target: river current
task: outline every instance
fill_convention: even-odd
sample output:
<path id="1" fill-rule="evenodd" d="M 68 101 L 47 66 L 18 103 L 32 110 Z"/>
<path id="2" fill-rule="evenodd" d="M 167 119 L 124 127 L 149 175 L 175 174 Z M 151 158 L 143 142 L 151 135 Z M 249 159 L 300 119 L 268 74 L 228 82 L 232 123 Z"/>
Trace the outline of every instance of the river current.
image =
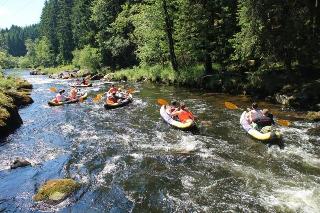
<path id="1" fill-rule="evenodd" d="M 17 73 L 34 85 L 32 96 L 34 103 L 19 110 L 24 124 L 12 134 L 0 142 L 0 212 L 36 212 L 41 211 L 50 212 L 54 211 L 69 212 L 320 212 L 320 138 L 308 134 L 309 129 L 316 127 L 320 123 L 310 123 L 294 118 L 295 112 L 285 112 L 275 105 L 260 103 L 274 111 L 275 116 L 293 120 L 291 127 L 280 127 L 285 145 L 283 149 L 275 145 L 270 147 L 266 144 L 253 139 L 243 131 L 239 123 L 241 110 L 229 110 L 224 107 L 224 101 L 230 101 L 244 108 L 250 104 L 246 96 L 233 97 L 221 94 L 209 94 L 202 91 L 143 83 L 136 84 L 116 83 L 135 90 L 133 103 L 125 107 L 111 110 L 105 110 L 102 103 L 93 103 L 92 98 L 104 91 L 111 85 L 102 81 L 95 81 L 93 87 L 86 89 L 89 93 L 89 98 L 86 102 L 50 108 L 46 102 L 54 96 L 49 87 L 66 88 L 73 81 L 49 79 L 45 76 L 30 76 L 27 71 Z M 200 131 L 195 133 L 173 129 L 161 119 L 157 102 L 157 98 L 183 100 L 199 119 Z M 53 206 L 33 202 L 32 197 L 42 183 L 53 178 L 73 178 L 82 184 L 81 189 L 73 196 L 57 205 Z M 29 160 L 33 166 L 9 170 L 10 164 L 18 157 Z"/>

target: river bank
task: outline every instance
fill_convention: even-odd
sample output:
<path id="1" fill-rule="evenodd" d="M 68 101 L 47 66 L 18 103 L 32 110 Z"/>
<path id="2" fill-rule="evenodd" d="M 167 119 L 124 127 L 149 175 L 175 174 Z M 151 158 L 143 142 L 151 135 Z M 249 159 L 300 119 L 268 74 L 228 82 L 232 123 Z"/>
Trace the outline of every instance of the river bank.
<path id="1" fill-rule="evenodd" d="M 2 75 L 0 75 L 0 131 L 1 133 L 0 138 L 5 137 L 19 127 L 20 127 L 23 122 L 19 114 L 18 109 L 34 102 L 30 96 L 32 88 L 31 84 L 25 80 L 17 78 L 9 77 L 5 77 Z"/>

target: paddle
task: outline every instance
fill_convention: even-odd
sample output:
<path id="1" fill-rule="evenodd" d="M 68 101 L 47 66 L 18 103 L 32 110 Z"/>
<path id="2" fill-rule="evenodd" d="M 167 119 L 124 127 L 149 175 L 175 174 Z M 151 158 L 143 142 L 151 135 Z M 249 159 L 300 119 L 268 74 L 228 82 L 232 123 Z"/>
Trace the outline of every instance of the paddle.
<path id="1" fill-rule="evenodd" d="M 135 92 L 136 91 L 132 88 L 130 88 L 126 91 L 131 94 Z"/>
<path id="2" fill-rule="evenodd" d="M 97 95 L 94 99 L 93 97 L 93 102 L 96 103 L 97 103 L 102 99 L 103 95 L 104 94 L 99 93 L 101 94 L 97 94 Z"/>
<path id="3" fill-rule="evenodd" d="M 236 105 L 230 102 L 225 102 L 224 104 L 227 109 L 233 110 L 238 109 L 242 109 L 240 108 Z M 291 122 L 287 120 L 282 119 L 278 119 L 277 121 L 276 119 L 277 124 L 281 125 L 282 126 L 290 126 L 291 124 Z"/>
<path id="4" fill-rule="evenodd" d="M 52 87 L 48 89 L 51 90 L 49 91 L 56 93 L 57 93 L 57 89 L 54 87 Z"/>
<path id="5" fill-rule="evenodd" d="M 157 99 L 157 103 L 160 105 L 168 105 L 169 104 L 168 101 L 167 101 L 164 99 Z"/>

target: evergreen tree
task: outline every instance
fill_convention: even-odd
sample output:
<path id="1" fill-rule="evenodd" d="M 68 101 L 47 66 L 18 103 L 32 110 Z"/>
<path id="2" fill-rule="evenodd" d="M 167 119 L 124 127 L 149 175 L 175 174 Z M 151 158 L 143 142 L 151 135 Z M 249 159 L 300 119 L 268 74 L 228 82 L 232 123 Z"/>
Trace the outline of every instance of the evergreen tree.
<path id="1" fill-rule="evenodd" d="M 66 64 L 72 61 L 72 53 L 74 46 L 72 33 L 71 16 L 72 0 L 58 0 L 58 5 L 59 11 L 58 9 L 57 24 L 57 29 L 56 33 L 58 41 L 58 52 L 57 59 L 58 63 L 62 64 Z"/>
<path id="2" fill-rule="evenodd" d="M 73 41 L 74 39 L 75 48 L 81 49 L 86 45 L 90 44 L 93 45 L 96 43 L 95 40 L 95 31 L 96 31 L 94 23 L 91 20 L 91 8 L 90 10 L 92 0 L 74 0 L 73 6 L 72 9 L 72 14 L 71 19 L 72 23 Z"/>

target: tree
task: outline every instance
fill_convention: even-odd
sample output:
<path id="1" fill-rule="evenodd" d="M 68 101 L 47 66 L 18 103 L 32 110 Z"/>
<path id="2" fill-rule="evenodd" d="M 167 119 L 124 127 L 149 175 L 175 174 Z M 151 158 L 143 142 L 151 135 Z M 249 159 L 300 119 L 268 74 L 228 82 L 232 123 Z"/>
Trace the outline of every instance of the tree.
<path id="1" fill-rule="evenodd" d="M 57 59 L 60 64 L 66 64 L 72 61 L 72 52 L 74 47 L 72 31 L 71 18 L 71 14 L 72 0 L 58 0 L 58 5 L 59 11 L 58 9 L 57 24 L 57 33 L 56 31 L 58 42 L 58 54 Z"/>
<path id="2" fill-rule="evenodd" d="M 95 34 L 96 31 L 95 26 L 91 19 L 91 11 L 90 7 L 91 7 L 92 0 L 74 0 L 72 10 L 72 14 L 71 19 L 72 25 L 73 41 L 74 39 L 75 48 L 82 49 L 85 45 L 89 45 L 89 44 L 93 45 L 96 43 L 94 38 Z"/>
<path id="3" fill-rule="evenodd" d="M 40 38 L 42 39 L 36 40 L 34 47 L 35 55 L 35 62 L 37 66 L 41 66 L 48 67 L 53 66 L 54 56 L 54 55 L 52 52 L 52 48 L 51 48 L 49 40 L 45 37 Z"/>
<path id="4" fill-rule="evenodd" d="M 73 63 L 74 65 L 83 69 L 89 69 L 95 72 L 97 71 L 100 66 L 101 60 L 101 54 L 100 54 L 98 49 L 97 48 L 93 48 L 89 46 L 86 46 L 82 49 L 73 51 Z"/>

